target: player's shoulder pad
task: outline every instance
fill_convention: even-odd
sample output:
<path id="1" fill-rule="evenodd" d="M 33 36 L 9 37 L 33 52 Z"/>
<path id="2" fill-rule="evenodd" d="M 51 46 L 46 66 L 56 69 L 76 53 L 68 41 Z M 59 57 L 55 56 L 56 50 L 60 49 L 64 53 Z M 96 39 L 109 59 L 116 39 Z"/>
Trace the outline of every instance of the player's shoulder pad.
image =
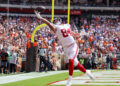
<path id="1" fill-rule="evenodd" d="M 69 24 L 63 24 L 66 26 L 71 27 L 71 25 Z"/>
<path id="2" fill-rule="evenodd" d="M 69 30 L 70 28 L 71 30 L 71 25 L 69 24 L 65 24 L 69 27 L 70 27 Z"/>

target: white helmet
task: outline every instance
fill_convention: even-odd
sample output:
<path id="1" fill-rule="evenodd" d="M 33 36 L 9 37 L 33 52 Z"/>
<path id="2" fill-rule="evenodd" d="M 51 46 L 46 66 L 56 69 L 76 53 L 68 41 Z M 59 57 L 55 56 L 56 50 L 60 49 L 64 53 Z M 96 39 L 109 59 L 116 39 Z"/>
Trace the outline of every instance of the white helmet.
<path id="1" fill-rule="evenodd" d="M 58 25 L 62 24 L 62 19 L 60 18 L 55 18 L 53 21 L 54 24 Z"/>

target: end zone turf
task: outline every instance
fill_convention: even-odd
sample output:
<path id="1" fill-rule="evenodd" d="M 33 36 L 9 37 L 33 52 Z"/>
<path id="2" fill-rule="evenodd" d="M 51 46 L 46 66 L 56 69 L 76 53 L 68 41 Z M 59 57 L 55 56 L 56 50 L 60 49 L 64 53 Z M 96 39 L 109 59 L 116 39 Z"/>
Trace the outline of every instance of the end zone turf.
<path id="1" fill-rule="evenodd" d="M 86 75 L 84 75 L 80 77 L 74 77 L 72 81 L 72 86 L 77 86 L 75 85 L 80 86 L 91 86 L 89 85 L 94 86 L 98 85 L 105 86 L 117 86 L 115 85 L 120 86 L 120 78 L 119 71 L 102 71 L 100 72 L 94 72 L 93 75 L 95 75 L 96 79 L 94 81 L 89 79 Z M 60 84 L 60 86 L 64 85 L 65 86 L 65 85 L 67 81 L 68 80 L 63 80 L 65 81 L 59 81 L 49 84 L 52 85 L 59 86 Z M 106 75 L 107 74 L 109 75 Z M 111 75 L 112 74 L 114 75 Z"/>

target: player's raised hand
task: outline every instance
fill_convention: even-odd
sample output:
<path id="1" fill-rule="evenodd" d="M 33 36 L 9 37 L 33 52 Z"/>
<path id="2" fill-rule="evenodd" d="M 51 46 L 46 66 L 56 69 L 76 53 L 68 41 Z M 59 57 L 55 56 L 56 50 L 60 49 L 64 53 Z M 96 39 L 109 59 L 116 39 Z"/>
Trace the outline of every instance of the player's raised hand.
<path id="1" fill-rule="evenodd" d="M 39 14 L 41 13 L 35 10 L 34 11 L 38 19 L 42 19 L 42 16 Z"/>

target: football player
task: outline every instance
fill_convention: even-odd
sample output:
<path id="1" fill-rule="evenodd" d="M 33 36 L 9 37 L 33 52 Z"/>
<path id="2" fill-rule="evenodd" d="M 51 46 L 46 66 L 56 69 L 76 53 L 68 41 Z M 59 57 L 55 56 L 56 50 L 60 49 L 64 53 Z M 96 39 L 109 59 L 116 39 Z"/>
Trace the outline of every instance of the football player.
<path id="1" fill-rule="evenodd" d="M 56 33 L 56 34 L 58 38 L 60 43 L 64 49 L 65 54 L 69 61 L 69 68 L 68 66 L 69 70 L 69 78 L 67 83 L 66 86 L 71 86 L 72 77 L 74 69 L 74 67 L 78 68 L 78 69 L 84 73 L 85 73 L 92 79 L 94 79 L 94 77 L 91 73 L 91 72 L 85 69 L 79 62 L 77 58 L 77 57 L 79 50 L 79 49 L 74 38 L 74 37 L 78 37 L 81 35 L 78 33 L 73 33 L 75 32 L 71 31 L 71 28 L 69 24 L 60 24 L 60 23 L 59 21 L 55 22 L 58 24 L 55 25 L 47 20 L 48 19 L 43 18 L 40 14 L 40 12 L 36 11 L 35 12 L 35 13 L 38 19 L 42 20 L 42 22 L 46 23 L 53 32 Z"/>

